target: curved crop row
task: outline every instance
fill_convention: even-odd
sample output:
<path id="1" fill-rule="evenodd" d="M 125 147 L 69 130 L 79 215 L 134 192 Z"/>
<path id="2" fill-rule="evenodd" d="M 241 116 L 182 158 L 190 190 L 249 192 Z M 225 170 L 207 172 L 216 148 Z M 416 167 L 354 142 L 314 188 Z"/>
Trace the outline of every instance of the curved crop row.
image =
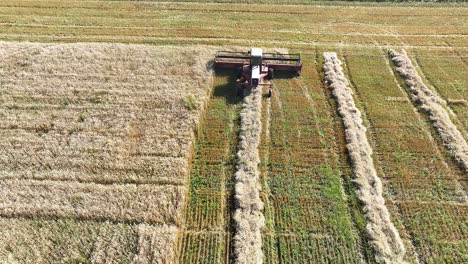
<path id="1" fill-rule="evenodd" d="M 324 65 L 325 79 L 337 101 L 339 114 L 342 118 L 345 128 L 347 147 L 353 167 L 354 181 L 358 187 L 356 192 L 358 197 L 363 204 L 367 225 L 366 230 L 368 234 L 370 243 L 376 252 L 376 260 L 381 263 L 402 263 L 405 253 L 404 245 L 397 230 L 391 221 L 389 212 L 385 205 L 385 201 L 382 194 L 382 183 L 376 172 L 371 155 L 372 151 L 366 136 L 366 128 L 362 125 L 361 113 L 355 105 L 350 88 L 342 70 L 341 63 L 334 52 L 326 52 L 324 55 Z"/>

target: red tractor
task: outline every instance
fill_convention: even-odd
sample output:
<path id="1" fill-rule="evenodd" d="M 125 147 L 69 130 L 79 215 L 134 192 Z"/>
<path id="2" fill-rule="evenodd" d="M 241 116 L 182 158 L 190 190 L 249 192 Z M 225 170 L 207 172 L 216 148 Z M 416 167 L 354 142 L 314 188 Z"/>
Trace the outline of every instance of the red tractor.
<path id="1" fill-rule="evenodd" d="M 273 79 L 274 71 L 289 71 L 299 75 L 302 68 L 300 54 L 263 53 L 262 48 L 251 48 L 251 50 L 247 52 L 239 52 L 221 51 L 217 52 L 214 62 L 216 68 L 225 68 L 238 69 L 237 90 L 238 95 L 243 95 L 245 90 L 248 88 L 254 89 L 260 86 L 268 86 L 268 97 L 272 97 L 272 85 L 269 80 Z"/>

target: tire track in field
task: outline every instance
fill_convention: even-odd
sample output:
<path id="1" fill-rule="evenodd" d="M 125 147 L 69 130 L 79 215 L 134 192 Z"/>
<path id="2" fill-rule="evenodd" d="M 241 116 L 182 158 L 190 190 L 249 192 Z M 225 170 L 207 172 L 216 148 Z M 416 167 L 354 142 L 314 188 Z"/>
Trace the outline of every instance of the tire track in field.
<path id="1" fill-rule="evenodd" d="M 261 140 L 260 152 L 261 156 L 261 173 L 262 191 L 261 193 L 264 204 L 264 212 L 266 227 L 262 234 L 262 245 L 264 256 L 264 263 L 270 263 L 269 260 L 274 259 L 278 259 L 276 255 L 279 251 L 276 229 L 276 221 L 273 206 L 270 200 L 272 196 L 270 187 L 268 183 L 269 171 L 269 161 L 270 155 L 271 133 L 270 129 L 271 121 L 271 106 L 273 98 L 263 98 L 262 120 L 263 126 L 262 130 L 263 136 Z M 276 93 L 272 95 L 276 97 Z"/>
<path id="2" fill-rule="evenodd" d="M 272 104 L 272 152 L 270 162 L 271 177 L 269 178 L 273 193 L 272 198 L 275 205 L 275 217 L 278 251 L 278 259 L 268 259 L 268 263 L 309 261 L 316 262 L 327 261 L 335 263 L 360 263 L 364 260 L 361 244 L 352 221 L 347 205 L 346 197 L 343 192 L 341 175 L 334 159 L 330 159 L 333 149 L 323 145 L 321 129 L 317 129 L 316 125 L 320 120 L 314 114 L 304 93 L 300 78 L 295 78 L 290 74 L 279 74 L 275 80 L 274 93 Z M 275 101 L 277 97 L 281 97 L 281 104 Z M 342 233 L 336 233 L 338 228 Z M 342 238 L 343 233 L 348 234 Z M 317 77 L 316 81 L 320 83 Z"/>
<path id="3" fill-rule="evenodd" d="M 155 30 L 173 32 L 179 30 L 184 30 L 188 28 L 184 27 L 169 27 L 147 26 L 115 26 L 101 25 L 59 24 L 27 23 L 5 22 L 0 22 L 0 26 L 32 28 L 53 28 L 76 29 L 99 29 L 106 30 L 118 29 L 141 30 Z M 294 33 L 298 33 L 310 35 L 340 36 L 355 36 L 384 37 L 416 37 L 453 38 L 468 38 L 468 36 L 462 33 L 456 34 L 410 34 L 388 33 L 388 31 L 384 31 L 381 33 L 371 33 L 353 32 L 349 33 L 343 32 L 318 32 L 306 29 L 298 31 L 294 31 Z M 191 28 L 195 30 L 212 30 L 225 31 L 233 28 L 230 27 L 196 26 L 196 27 Z M 263 32 L 278 33 L 292 33 L 290 32 L 279 31 L 274 29 L 270 29 Z M 380 30 L 380 26 L 373 26 Z M 406 45 L 406 43 L 402 41 L 402 46 Z M 55 18 L 67 18 L 58 16 Z"/>
<path id="4" fill-rule="evenodd" d="M 467 67 L 468 69 L 468 56 L 464 56 L 456 49 L 447 41 L 444 41 L 447 46 L 451 48 L 451 49 L 464 64 L 466 69 Z"/>

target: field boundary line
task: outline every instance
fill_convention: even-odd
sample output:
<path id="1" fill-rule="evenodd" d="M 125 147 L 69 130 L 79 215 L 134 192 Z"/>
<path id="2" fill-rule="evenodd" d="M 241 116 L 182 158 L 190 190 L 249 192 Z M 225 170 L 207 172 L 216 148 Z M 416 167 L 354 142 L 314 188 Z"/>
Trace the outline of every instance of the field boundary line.
<path id="1" fill-rule="evenodd" d="M 83 25 L 75 24 L 71 25 L 67 24 L 48 24 L 26 23 L 4 22 L 0 22 L 0 26 L 18 27 L 39 28 L 67 28 L 90 29 L 140 29 L 147 30 L 172 31 L 182 29 L 187 29 L 184 27 L 169 27 L 147 26 L 119 26 L 97 25 Z M 308 30 L 301 31 L 294 31 L 294 33 L 298 33 L 310 35 L 339 36 L 355 36 L 394 37 L 423 37 L 446 38 L 468 38 L 468 35 L 463 33 L 453 34 L 409 34 L 387 33 L 373 33 L 353 32 L 355 33 L 337 32 L 332 33 L 326 32 L 319 32 Z M 197 27 L 196 30 L 215 30 L 230 29 L 230 27 Z M 271 29 L 266 32 L 287 33 L 288 31 L 277 30 Z M 58 16 L 54 16 L 54 18 L 63 18 Z M 67 19 L 67 15 L 62 17 Z M 145 19 L 138 19 L 144 21 Z"/>
<path id="2" fill-rule="evenodd" d="M 18 181 L 30 181 L 43 182 L 48 181 L 48 182 L 71 183 L 88 184 L 92 185 L 111 186 L 121 186 L 128 185 L 143 186 L 147 185 L 152 186 L 185 186 L 184 180 L 177 181 L 165 180 L 150 181 L 138 180 L 124 180 L 118 181 L 120 180 L 110 181 L 106 180 L 100 181 L 94 179 L 88 180 L 79 180 L 71 178 L 67 179 L 67 178 L 58 179 L 60 178 L 47 178 L 47 176 L 39 177 L 34 177 L 20 178 L 12 176 L 2 177 L 0 175 L 0 182 L 5 181 L 17 180 Z"/>
<path id="3" fill-rule="evenodd" d="M 213 12 L 252 13 L 257 12 L 247 9 L 238 10 L 237 8 L 244 5 L 261 7 L 267 5 L 264 3 L 232 3 L 232 9 L 227 9 L 225 3 L 210 2 L 204 1 L 197 2 L 181 1 L 177 2 L 149 1 L 72 1 L 68 3 L 78 3 L 78 5 L 55 7 L 60 9 L 70 8 L 83 9 L 112 10 L 119 7 L 119 5 L 128 4 L 135 6 L 151 5 L 160 7 L 161 10 L 170 11 L 174 10 L 177 11 L 195 11 L 207 13 Z M 318 11 L 314 11 L 314 8 L 341 8 L 353 5 L 319 4 L 291 4 L 287 5 L 283 4 L 268 5 L 276 8 L 276 9 L 262 11 L 263 13 L 272 14 L 287 14 L 310 15 L 315 15 L 319 13 Z M 53 6 L 39 5 L 34 6 L 22 5 L 2 5 L 0 7 L 11 8 L 43 8 L 41 9 L 53 8 Z M 447 14 L 436 15 L 430 14 L 413 14 L 413 16 L 418 17 L 434 16 L 441 17 L 450 16 Z M 378 9 L 378 6 L 366 4 L 368 5 L 360 5 L 356 8 L 367 9 Z M 292 7 L 296 10 L 286 11 L 281 11 L 281 8 L 286 6 Z M 400 17 L 407 16 L 407 14 L 389 14 L 393 17 Z M 102 4 L 103 6 L 80 6 L 83 4 Z M 446 9 L 451 7 L 441 6 L 435 6 L 432 8 L 441 9 Z M 400 8 L 408 7 L 412 5 L 404 5 L 396 7 Z M 457 8 L 467 8 L 463 5 L 458 5 Z M 312 11 L 298 11 L 302 6 L 302 10 L 307 9 Z M 197 9 L 190 8 L 191 6 L 202 7 Z M 455 15 L 462 17 L 468 15 L 460 14 Z M 104 7 L 105 2 L 109 5 Z M 383 6 L 383 8 L 387 8 L 390 6 Z M 223 7 L 217 10 L 216 7 Z M 28 4 L 32 2 L 24 2 Z M 111 3 L 115 6 L 110 6 Z M 210 5 L 210 8 L 205 8 Z"/>
<path id="4" fill-rule="evenodd" d="M 352 91 L 349 87 L 349 82 L 344 75 L 341 64 L 335 52 L 326 52 L 323 54 L 324 60 L 324 68 L 326 82 L 330 87 L 338 105 L 338 111 L 342 118 L 345 128 L 347 147 L 352 165 L 354 177 L 354 182 L 358 185 L 356 192 L 359 199 L 364 204 L 365 217 L 367 221 L 366 230 L 369 236 L 369 242 L 376 252 L 375 257 L 377 262 L 382 263 L 405 263 L 404 258 L 406 251 L 404 244 L 397 230 L 390 219 L 390 214 L 387 208 L 383 197 L 382 184 L 378 176 L 371 157 L 372 151 L 366 135 L 366 129 L 363 125 L 360 111 L 355 105 L 352 95 Z"/>
<path id="5" fill-rule="evenodd" d="M 156 41 L 172 41 L 181 41 L 194 42 L 200 45 L 205 45 L 216 46 L 220 44 L 206 44 L 206 42 L 215 41 L 225 41 L 232 45 L 260 45 L 273 46 L 277 44 L 282 45 L 314 46 L 335 47 L 366 48 L 372 49 L 394 47 L 415 49 L 442 50 L 456 48 L 462 49 L 465 47 L 453 47 L 433 45 L 422 45 L 418 46 L 410 45 L 392 45 L 380 44 L 376 47 L 374 43 L 368 44 L 331 42 L 315 41 L 291 41 L 271 40 L 267 41 L 258 39 L 251 39 L 216 37 L 157 37 L 142 35 L 114 35 L 92 34 L 80 34 L 79 36 L 71 34 L 64 35 L 44 34 L 36 34 L 32 35 L 0 33 L 0 37 L 5 42 L 18 42 L 17 39 L 26 40 L 33 42 L 50 43 L 56 43 L 57 41 L 66 43 L 71 42 L 83 42 L 90 43 L 85 39 L 91 39 L 91 43 L 98 43 L 110 41 L 119 41 L 124 44 L 149 44 L 160 45 L 165 43 L 159 43 Z M 14 40 L 4 40 L 7 38 L 17 38 Z M 200 42 L 205 42 L 204 44 L 200 44 Z"/>

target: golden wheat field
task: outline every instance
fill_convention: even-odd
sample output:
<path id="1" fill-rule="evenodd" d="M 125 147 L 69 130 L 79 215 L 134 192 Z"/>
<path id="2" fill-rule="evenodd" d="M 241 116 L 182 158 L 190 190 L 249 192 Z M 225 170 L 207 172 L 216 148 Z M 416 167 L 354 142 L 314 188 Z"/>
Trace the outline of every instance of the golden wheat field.
<path id="1" fill-rule="evenodd" d="M 468 263 L 468 5 L 463 2 L 347 2 L 296 0 L 130 1 L 98 0 L 0 0 L 0 263 L 399 263 Z M 303 66 L 300 76 L 287 72 L 274 72 L 271 98 L 266 97 L 267 87 L 258 88 L 240 97 L 236 90 L 236 71 L 214 68 L 213 59 L 218 50 L 245 51 L 258 46 L 269 52 L 300 54 Z"/>

